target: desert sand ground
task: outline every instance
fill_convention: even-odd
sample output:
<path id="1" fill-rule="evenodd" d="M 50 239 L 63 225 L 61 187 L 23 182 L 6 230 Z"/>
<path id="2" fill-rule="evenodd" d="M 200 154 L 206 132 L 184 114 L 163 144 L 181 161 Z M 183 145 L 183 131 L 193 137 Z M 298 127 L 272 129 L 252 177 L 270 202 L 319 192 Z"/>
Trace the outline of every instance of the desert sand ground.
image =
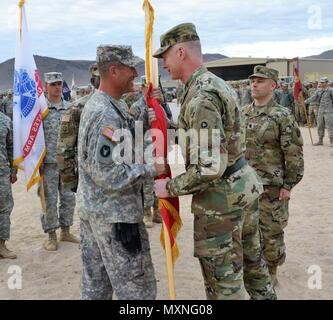
<path id="1" fill-rule="evenodd" d="M 328 139 L 325 140 L 325 146 L 319 147 L 312 147 L 310 142 L 308 129 L 301 129 L 305 143 L 304 149 L 305 159 L 305 176 L 299 185 L 293 190 L 290 206 L 290 219 L 286 231 L 287 258 L 285 263 L 279 270 L 279 283 L 276 289 L 279 299 L 333 299 L 333 204 L 333 148 L 328 147 Z M 14 250 L 19 255 L 16 260 L 0 260 L 0 299 L 80 299 L 80 285 L 81 263 L 79 246 L 74 244 L 61 242 L 57 252 L 46 252 L 41 246 L 46 237 L 42 231 L 39 218 L 41 210 L 39 199 L 36 195 L 36 188 L 26 193 L 23 175 L 19 174 L 19 180 L 13 187 L 15 205 L 11 218 L 12 222 L 11 239 L 8 243 L 9 248 Z M 175 266 L 175 278 L 177 299 L 205 299 L 205 295 L 201 273 L 198 261 L 193 257 L 192 216 L 190 209 L 191 196 L 181 197 L 181 215 L 183 222 L 183 227 L 179 234 L 178 239 L 181 255 Z M 158 283 L 158 299 L 168 299 L 165 259 L 159 240 L 160 232 L 160 225 L 155 224 L 149 231 L 152 255 Z M 11 276 L 8 272 L 11 265 L 19 266 L 22 272 L 22 286 L 21 290 L 8 288 L 8 281 Z M 310 266 L 322 271 L 321 289 L 308 288 L 308 279 L 314 275 L 308 273 Z M 74 234 L 79 234 L 79 220 L 76 212 L 73 229 Z M 183 170 L 182 166 L 173 167 L 173 173 L 178 174 Z M 317 136 L 315 129 L 311 129 L 315 140 Z"/>

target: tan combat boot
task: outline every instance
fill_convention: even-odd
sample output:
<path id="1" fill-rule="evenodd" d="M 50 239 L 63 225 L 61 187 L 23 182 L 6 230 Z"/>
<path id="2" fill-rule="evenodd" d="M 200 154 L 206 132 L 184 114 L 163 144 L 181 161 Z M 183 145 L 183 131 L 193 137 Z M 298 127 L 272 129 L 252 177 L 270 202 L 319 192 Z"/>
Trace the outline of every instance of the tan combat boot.
<path id="1" fill-rule="evenodd" d="M 319 141 L 318 142 L 314 144 L 314 146 L 318 146 L 323 145 L 323 137 L 319 137 Z"/>
<path id="2" fill-rule="evenodd" d="M 161 216 L 160 211 L 157 207 L 157 209 L 154 208 L 153 213 L 153 222 L 158 223 L 162 223 L 162 219 Z"/>
<path id="3" fill-rule="evenodd" d="M 9 259 L 15 259 L 17 258 L 16 254 L 8 249 L 5 244 L 5 240 L 0 239 L 0 258 Z"/>
<path id="4" fill-rule="evenodd" d="M 58 246 L 57 243 L 57 238 L 56 231 L 50 231 L 48 234 L 48 240 L 45 241 L 43 245 L 44 249 L 48 251 L 56 251 Z"/>
<path id="5" fill-rule="evenodd" d="M 275 288 L 275 286 L 276 286 L 278 282 L 277 277 L 277 266 L 268 266 L 269 272 L 270 273 L 273 287 Z"/>
<path id="6" fill-rule="evenodd" d="M 78 238 L 74 235 L 70 233 L 70 227 L 63 227 L 62 229 L 61 227 L 60 237 L 60 241 L 65 241 L 74 243 L 78 243 L 80 242 Z"/>
<path id="7" fill-rule="evenodd" d="M 144 223 L 147 229 L 148 228 L 152 228 L 153 226 L 153 217 L 152 215 L 151 208 L 145 208 L 144 211 Z"/>

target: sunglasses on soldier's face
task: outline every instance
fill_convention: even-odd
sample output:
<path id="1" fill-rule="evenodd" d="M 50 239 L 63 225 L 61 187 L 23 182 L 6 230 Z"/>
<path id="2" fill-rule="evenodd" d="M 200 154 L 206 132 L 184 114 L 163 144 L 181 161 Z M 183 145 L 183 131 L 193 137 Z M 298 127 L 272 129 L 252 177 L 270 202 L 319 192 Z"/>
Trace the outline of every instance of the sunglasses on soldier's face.
<path id="1" fill-rule="evenodd" d="M 62 82 L 60 81 L 58 82 L 50 83 L 50 86 L 61 86 L 62 84 Z"/>

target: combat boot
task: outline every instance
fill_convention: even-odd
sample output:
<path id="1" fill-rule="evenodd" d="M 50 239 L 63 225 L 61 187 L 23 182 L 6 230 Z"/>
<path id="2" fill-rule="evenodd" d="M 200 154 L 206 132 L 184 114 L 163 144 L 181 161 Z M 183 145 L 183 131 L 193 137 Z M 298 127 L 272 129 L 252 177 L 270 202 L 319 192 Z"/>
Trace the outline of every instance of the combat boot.
<path id="1" fill-rule="evenodd" d="M 60 241 L 72 242 L 73 243 L 78 243 L 80 242 L 78 238 L 74 235 L 70 233 L 70 226 L 61 228 L 60 237 Z"/>
<path id="2" fill-rule="evenodd" d="M 15 259 L 17 258 L 16 254 L 8 249 L 5 244 L 5 240 L 0 239 L 0 258 L 9 259 Z"/>
<path id="3" fill-rule="evenodd" d="M 54 231 L 50 231 L 48 234 L 48 240 L 45 241 L 43 246 L 45 250 L 50 251 L 56 251 L 58 246 L 57 241 L 57 237 L 55 229 Z"/>
<path id="4" fill-rule="evenodd" d="M 319 141 L 318 142 L 314 144 L 314 146 L 318 146 L 323 145 L 323 137 L 319 137 Z"/>
<path id="5" fill-rule="evenodd" d="M 161 216 L 160 211 L 157 207 L 156 210 L 154 207 L 153 214 L 153 222 L 158 223 L 162 223 L 162 219 Z"/>
<path id="6" fill-rule="evenodd" d="M 330 138 L 330 145 L 328 146 L 333 147 L 333 138 Z"/>
<path id="7" fill-rule="evenodd" d="M 153 218 L 150 206 L 149 208 L 145 208 L 144 211 L 144 223 L 147 229 L 148 228 L 152 228 L 153 226 Z"/>
<path id="8" fill-rule="evenodd" d="M 272 285 L 275 289 L 275 285 L 276 286 L 278 282 L 277 277 L 277 266 L 268 266 L 269 272 L 271 276 Z"/>

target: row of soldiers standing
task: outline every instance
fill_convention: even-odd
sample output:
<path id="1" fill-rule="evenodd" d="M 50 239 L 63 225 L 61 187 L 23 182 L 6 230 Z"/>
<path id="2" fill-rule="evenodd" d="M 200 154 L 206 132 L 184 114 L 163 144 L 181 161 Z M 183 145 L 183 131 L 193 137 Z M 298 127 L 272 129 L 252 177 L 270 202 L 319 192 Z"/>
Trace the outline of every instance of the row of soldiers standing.
<path id="1" fill-rule="evenodd" d="M 333 146 L 333 82 L 329 81 L 327 77 L 321 77 L 319 81 L 305 82 L 302 88 L 302 95 L 299 95 L 296 102 L 295 99 L 292 86 L 285 82 L 280 82 L 274 91 L 273 100 L 280 105 L 289 109 L 294 116 L 297 122 L 301 126 L 308 124 L 312 127 L 317 126 L 319 141 L 313 145 L 322 145 L 326 127 L 328 129 L 330 141 L 330 146 Z M 240 106 L 244 107 L 252 102 L 253 100 L 248 80 L 244 80 L 240 83 L 231 82 L 231 85 L 235 88 Z"/>

